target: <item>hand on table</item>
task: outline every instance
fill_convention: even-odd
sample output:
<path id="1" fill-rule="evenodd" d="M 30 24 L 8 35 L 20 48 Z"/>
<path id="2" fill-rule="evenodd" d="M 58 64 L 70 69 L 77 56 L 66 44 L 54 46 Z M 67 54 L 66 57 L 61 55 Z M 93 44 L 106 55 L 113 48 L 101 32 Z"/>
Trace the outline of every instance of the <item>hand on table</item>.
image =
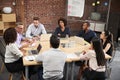
<path id="1" fill-rule="evenodd" d="M 34 35 L 33 40 L 40 40 L 40 36 L 35 36 Z"/>
<path id="2" fill-rule="evenodd" d="M 25 56 L 28 54 L 26 54 L 26 50 L 22 49 L 20 49 L 22 52 L 24 57 Z"/>

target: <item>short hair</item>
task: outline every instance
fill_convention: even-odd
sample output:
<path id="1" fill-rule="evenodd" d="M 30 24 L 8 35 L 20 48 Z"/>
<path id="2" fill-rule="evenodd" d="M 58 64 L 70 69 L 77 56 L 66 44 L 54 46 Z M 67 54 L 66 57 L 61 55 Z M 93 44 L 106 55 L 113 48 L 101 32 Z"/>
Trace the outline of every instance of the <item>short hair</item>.
<path id="1" fill-rule="evenodd" d="M 39 20 L 39 17 L 34 17 L 33 20 Z"/>
<path id="2" fill-rule="evenodd" d="M 14 43 L 16 41 L 17 37 L 17 33 L 15 29 L 16 28 L 11 27 L 11 28 L 6 29 L 3 35 L 3 37 L 5 41 L 6 45 L 8 45 L 10 43 Z"/>
<path id="3" fill-rule="evenodd" d="M 50 43 L 53 48 L 58 48 L 60 43 L 60 40 L 57 36 L 53 34 L 50 38 Z"/>
<path id="4" fill-rule="evenodd" d="M 61 18 L 58 20 L 58 24 L 60 27 L 60 21 L 63 21 L 65 27 L 67 24 L 67 20 L 65 18 Z"/>
<path id="5" fill-rule="evenodd" d="M 16 25 L 17 28 L 19 25 L 23 25 L 23 23 L 21 22 L 17 22 Z"/>
<path id="6" fill-rule="evenodd" d="M 86 21 L 87 22 L 85 22 L 82 24 L 86 23 L 88 27 L 90 27 L 90 23 Z"/>

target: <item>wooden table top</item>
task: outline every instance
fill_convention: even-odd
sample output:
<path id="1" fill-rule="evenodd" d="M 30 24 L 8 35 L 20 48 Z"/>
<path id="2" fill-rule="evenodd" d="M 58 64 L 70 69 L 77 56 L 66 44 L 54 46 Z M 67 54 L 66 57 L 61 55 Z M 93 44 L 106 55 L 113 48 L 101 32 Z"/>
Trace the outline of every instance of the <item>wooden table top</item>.
<path id="1" fill-rule="evenodd" d="M 71 54 L 73 54 L 73 56 L 74 56 L 74 52 L 75 53 L 80 53 L 84 50 L 88 50 L 90 48 L 90 44 L 87 42 L 78 37 L 74 36 L 75 37 L 72 37 L 68 39 L 60 39 L 60 44 L 59 49 L 60 49 L 68 55 Z M 24 48 L 27 50 L 36 49 L 39 43 L 42 45 L 42 50 L 41 48 L 40 54 L 45 51 L 49 50 L 50 49 L 50 45 L 49 40 L 45 40 L 45 42 L 43 39 L 42 41 L 38 41 L 36 42 L 36 46 L 31 47 L 27 48 Z M 42 64 L 35 61 L 29 61 L 24 58 L 26 57 L 23 57 L 23 63 L 25 66 L 34 65 L 39 65 Z M 81 59 L 78 57 L 73 57 L 74 58 L 67 58 L 66 61 L 67 62 L 77 61 Z M 108 59 L 112 57 L 106 54 L 105 56 L 107 60 Z M 64 46 L 61 44 L 64 44 L 68 46 L 66 46 L 62 47 Z M 47 39 L 49 39 L 48 37 Z M 69 44 L 69 47 L 68 45 Z"/>

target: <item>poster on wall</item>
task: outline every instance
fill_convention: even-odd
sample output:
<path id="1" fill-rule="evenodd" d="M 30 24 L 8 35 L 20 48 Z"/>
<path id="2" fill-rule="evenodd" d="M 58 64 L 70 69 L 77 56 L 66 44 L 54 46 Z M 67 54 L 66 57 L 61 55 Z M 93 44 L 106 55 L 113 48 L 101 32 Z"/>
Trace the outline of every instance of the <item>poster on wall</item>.
<path id="1" fill-rule="evenodd" d="M 67 16 L 81 17 L 82 17 L 84 12 L 85 0 L 68 0 L 68 5 Z"/>

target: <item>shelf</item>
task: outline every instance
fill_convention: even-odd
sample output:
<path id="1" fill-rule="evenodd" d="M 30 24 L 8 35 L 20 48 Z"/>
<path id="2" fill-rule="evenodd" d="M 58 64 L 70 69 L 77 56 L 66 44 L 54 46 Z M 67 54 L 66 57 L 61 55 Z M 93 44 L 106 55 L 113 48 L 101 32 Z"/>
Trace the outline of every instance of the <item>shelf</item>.
<path id="1" fill-rule="evenodd" d="M 100 32 L 104 31 L 105 27 L 105 23 L 101 22 L 91 22 L 90 25 L 90 29 L 94 31 Z"/>

